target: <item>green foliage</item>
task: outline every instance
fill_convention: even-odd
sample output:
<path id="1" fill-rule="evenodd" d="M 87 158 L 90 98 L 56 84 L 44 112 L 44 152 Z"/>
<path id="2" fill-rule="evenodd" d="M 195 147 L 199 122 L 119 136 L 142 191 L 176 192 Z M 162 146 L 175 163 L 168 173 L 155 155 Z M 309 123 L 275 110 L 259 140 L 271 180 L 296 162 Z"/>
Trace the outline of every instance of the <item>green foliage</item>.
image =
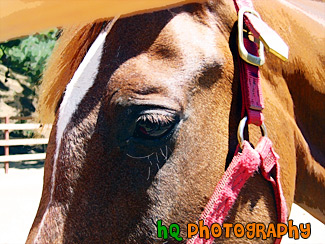
<path id="1" fill-rule="evenodd" d="M 6 66 L 6 70 L 4 74 L 5 78 L 0 80 L 0 89 L 3 93 L 0 95 L 0 99 L 4 99 L 5 103 L 10 106 L 16 108 L 19 113 L 14 116 L 30 116 L 35 110 L 34 103 L 38 100 L 37 95 L 37 85 L 38 85 L 47 61 L 52 52 L 60 31 L 55 29 L 50 31 L 10 41 L 4 43 L 0 43 L 0 64 Z M 21 153 L 40 152 L 44 151 L 44 145 L 38 146 L 20 146 L 10 147 L 11 154 Z M 12 95 L 8 96 L 4 93 L 6 92 L 10 93 L 11 86 L 7 85 L 8 78 L 11 78 L 19 82 L 23 92 L 16 92 Z M 34 136 L 34 131 L 14 131 L 10 133 L 10 138 L 29 138 Z M 4 153 L 3 147 L 0 147 L 0 155 Z M 3 134 L 0 130 L 0 139 L 3 139 Z M 22 75 L 28 78 L 22 78 L 16 74 Z"/>
<path id="2" fill-rule="evenodd" d="M 8 68 L 5 74 L 5 81 L 0 80 L 0 90 L 5 91 L 9 91 L 10 87 L 6 86 L 6 81 L 10 78 L 17 80 L 23 89 L 23 91 L 19 93 L 15 93 L 14 97 L 9 98 L 5 101 L 7 105 L 15 108 L 20 112 L 15 116 L 30 116 L 35 110 L 34 105 L 38 99 L 37 94 L 37 86 L 39 83 L 48 58 L 51 54 L 57 39 L 60 31 L 56 29 L 50 31 L 10 41 L 4 43 L 0 43 L 0 63 Z M 28 78 L 23 80 L 14 74 L 19 74 Z"/>
<path id="3" fill-rule="evenodd" d="M 57 39 L 58 34 L 58 30 L 52 30 L 48 32 L 30 36 L 21 39 L 13 40 L 9 41 L 5 43 L 0 43 L 0 63 L 6 66 L 10 69 L 15 72 L 29 77 L 29 82 L 33 84 L 38 84 L 40 78 L 45 66 L 47 60 L 51 53 Z"/>

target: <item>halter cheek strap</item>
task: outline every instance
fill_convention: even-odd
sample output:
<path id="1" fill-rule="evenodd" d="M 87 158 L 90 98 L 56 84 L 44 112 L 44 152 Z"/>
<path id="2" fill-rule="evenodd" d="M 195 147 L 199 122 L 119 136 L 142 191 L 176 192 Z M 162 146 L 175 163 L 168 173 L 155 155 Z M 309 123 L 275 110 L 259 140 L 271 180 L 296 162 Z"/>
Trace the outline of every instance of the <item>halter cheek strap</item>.
<path id="1" fill-rule="evenodd" d="M 262 113 L 264 106 L 262 95 L 260 76 L 259 66 L 263 65 L 265 61 L 264 56 L 264 46 L 272 53 L 284 61 L 288 59 L 288 47 L 277 33 L 273 30 L 263 21 L 261 19 L 258 13 L 254 10 L 252 2 L 249 0 L 234 0 L 235 7 L 238 13 L 238 50 L 240 55 L 239 62 L 240 77 L 242 93 L 242 100 L 243 104 L 242 109 L 242 118 L 247 115 L 248 119 L 248 124 L 254 124 L 258 126 L 262 125 L 264 121 L 264 117 Z M 257 43 L 250 41 L 249 34 Z M 244 23 L 245 25 L 248 28 L 244 28 Z"/>
<path id="2" fill-rule="evenodd" d="M 288 58 L 288 47 L 276 33 L 261 20 L 257 12 L 254 11 L 252 2 L 249 0 L 234 0 L 235 8 L 239 12 L 238 29 L 239 29 L 238 38 L 239 53 L 241 58 L 239 58 L 241 89 L 243 102 L 242 111 L 242 120 L 238 128 L 239 142 L 234 158 L 216 187 L 214 192 L 204 210 L 200 218 L 209 229 L 212 224 L 216 223 L 221 225 L 224 221 L 237 198 L 246 181 L 256 172 L 260 170 L 262 176 L 272 185 L 274 192 L 277 215 L 277 221 L 280 223 L 286 223 L 287 219 L 287 208 L 280 181 L 280 166 L 278 162 L 279 156 L 274 152 L 271 141 L 266 135 L 266 129 L 264 123 L 264 117 L 261 111 L 264 107 L 261 89 L 260 75 L 259 66 L 264 63 L 263 42 L 269 51 L 284 60 Z M 255 149 L 248 142 L 243 139 L 243 130 L 246 124 L 246 120 L 248 124 L 254 124 L 263 128 L 263 136 L 258 143 Z M 208 244 L 212 243 L 214 238 L 206 239 L 200 238 L 197 234 L 192 239 L 188 240 L 187 244 Z M 251 32 L 255 39 L 259 40 L 259 45 L 249 40 L 248 35 Z M 248 29 L 244 31 L 243 24 L 244 21 Z M 276 239 L 275 244 L 281 243 L 281 239 Z M 246 36 L 242 35 L 246 31 Z"/>
<path id="3" fill-rule="evenodd" d="M 250 26 L 255 34 L 259 33 L 254 29 L 252 24 L 247 19 L 248 12 L 244 11 L 240 12 L 238 20 L 238 47 L 241 58 L 240 57 L 238 61 L 239 65 L 241 88 L 242 96 L 242 108 L 241 117 L 248 116 L 248 124 L 254 124 L 260 127 L 264 121 L 264 117 L 262 113 L 262 109 L 264 108 L 264 105 L 261 92 L 260 71 L 258 66 L 264 63 L 264 55 L 263 44 L 260 43 L 261 47 L 260 52 L 257 44 L 253 42 L 248 39 L 248 32 L 246 31 L 244 37 L 244 30 L 243 26 L 245 21 L 246 26 Z M 241 9 L 248 9 L 253 10 L 253 5 L 251 1 L 234 1 L 237 12 Z M 246 62 L 244 61 L 246 58 Z"/>
<path id="4" fill-rule="evenodd" d="M 262 137 L 254 150 L 247 141 L 243 141 L 242 151 L 241 153 L 237 152 L 228 168 L 222 178 L 219 182 L 205 209 L 200 218 L 209 229 L 215 223 L 222 225 L 229 212 L 236 200 L 241 190 L 248 179 L 260 168 L 264 178 L 272 184 L 274 191 L 278 220 L 277 222 L 286 223 L 287 215 L 287 209 L 280 182 L 280 167 L 278 163 L 279 156 L 273 151 L 272 143 L 268 137 Z M 213 243 L 214 238 L 207 239 L 201 238 L 197 235 L 188 241 L 187 244 L 209 244 Z M 275 243 L 280 243 L 281 239 L 276 239 Z"/>

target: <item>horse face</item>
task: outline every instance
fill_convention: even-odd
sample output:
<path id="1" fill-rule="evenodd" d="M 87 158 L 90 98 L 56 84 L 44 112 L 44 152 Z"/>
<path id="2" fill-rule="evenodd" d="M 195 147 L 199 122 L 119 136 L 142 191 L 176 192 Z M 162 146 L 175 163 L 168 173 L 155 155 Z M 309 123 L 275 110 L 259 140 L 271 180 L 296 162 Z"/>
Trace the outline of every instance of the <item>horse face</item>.
<path id="1" fill-rule="evenodd" d="M 197 220 L 226 167 L 228 153 L 234 151 L 236 144 L 236 125 L 240 117 L 237 102 L 237 85 L 232 85 L 234 77 L 233 57 L 229 47 L 231 40 L 230 32 L 234 22 L 235 10 L 220 3 L 212 12 L 210 5 L 195 5 L 118 20 L 107 35 L 103 31 L 98 37 L 75 73 L 66 90 L 59 107 L 50 140 L 45 169 L 44 190 L 40 206 L 28 242 L 75 243 L 85 242 L 126 243 L 144 243 L 165 242 L 157 237 L 156 224 L 159 219 L 166 227 L 175 222 L 181 226 L 181 235 L 185 241 L 186 224 Z M 242 209 L 236 204 L 237 211 L 230 216 L 231 221 L 241 220 L 260 221 L 270 222 L 275 219 L 274 211 L 263 213 L 268 198 L 273 202 L 270 191 L 260 190 L 267 184 L 256 176 L 247 185 L 254 185 L 254 204 L 242 196 Z M 229 120 L 229 114 L 235 115 L 235 121 Z M 243 194 L 250 195 L 250 191 L 244 189 Z M 250 211 L 246 212 L 246 205 L 250 205 Z M 226 18 L 225 11 L 231 13 Z M 176 241 L 172 237 L 168 243 Z"/>

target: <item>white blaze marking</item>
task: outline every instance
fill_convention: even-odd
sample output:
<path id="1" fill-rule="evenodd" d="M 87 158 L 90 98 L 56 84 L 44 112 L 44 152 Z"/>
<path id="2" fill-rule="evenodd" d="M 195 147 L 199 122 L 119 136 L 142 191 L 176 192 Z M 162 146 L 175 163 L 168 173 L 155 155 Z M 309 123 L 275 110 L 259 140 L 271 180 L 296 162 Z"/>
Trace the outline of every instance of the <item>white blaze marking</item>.
<path id="1" fill-rule="evenodd" d="M 100 62 L 107 32 L 104 29 L 98 36 L 87 53 L 83 60 L 74 74 L 69 84 L 67 85 L 62 103 L 61 103 L 59 112 L 59 116 L 56 129 L 57 129 L 56 136 L 56 150 L 54 158 L 54 164 L 56 163 L 58 156 L 62 138 L 64 131 L 69 123 L 73 114 L 77 109 L 81 101 L 88 91 L 93 85 L 97 75 Z M 52 178 L 55 174 L 56 168 L 53 164 L 53 171 Z"/>
<path id="2" fill-rule="evenodd" d="M 58 119 L 56 129 L 56 150 L 54 156 L 53 169 L 51 177 L 51 186 L 50 199 L 38 229 L 38 236 L 42 227 L 44 224 L 45 217 L 49 210 L 51 204 L 53 200 L 53 195 L 55 187 L 55 182 L 57 163 L 62 138 L 65 130 L 70 121 L 72 116 L 77 109 L 81 101 L 88 91 L 93 85 L 97 75 L 99 67 L 103 52 L 106 37 L 112 27 L 119 17 L 115 17 L 101 32 L 91 46 L 89 50 L 80 64 L 66 88 L 63 100 L 60 106 Z"/>

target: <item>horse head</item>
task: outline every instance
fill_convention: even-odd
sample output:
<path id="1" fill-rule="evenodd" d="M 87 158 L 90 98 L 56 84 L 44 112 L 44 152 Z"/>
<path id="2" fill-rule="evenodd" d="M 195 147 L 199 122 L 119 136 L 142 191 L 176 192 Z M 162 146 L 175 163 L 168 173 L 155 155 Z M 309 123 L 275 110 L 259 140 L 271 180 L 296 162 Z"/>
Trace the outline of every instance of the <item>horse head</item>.
<path id="1" fill-rule="evenodd" d="M 191 4 L 171 9 L 108 21 L 101 21 L 64 31 L 45 79 L 52 81 L 44 85 L 43 106 L 54 108 L 55 120 L 50 138 L 45 165 L 44 185 L 41 203 L 27 242 L 34 243 L 164 243 L 163 239 L 157 238 L 156 224 L 159 219 L 166 227 L 176 222 L 180 227 L 180 236 L 186 241 L 186 225 L 197 220 L 231 160 L 237 147 L 236 135 L 241 106 L 236 41 L 236 13 L 231 1 L 212 1 L 200 4 Z M 262 69 L 262 87 L 267 105 L 264 112 L 269 134 L 281 159 L 281 179 L 288 209 L 294 200 L 297 167 L 296 160 L 299 129 L 294 121 L 293 103 L 287 83 L 291 84 L 290 69 L 295 61 L 291 60 L 286 66 L 269 56 L 268 65 Z M 257 172 L 245 185 L 226 221 L 236 223 L 258 222 L 267 224 L 276 222 L 276 210 L 271 186 Z M 258 128 L 250 127 L 250 141 L 256 142 L 261 135 Z M 275 10 L 262 8 L 267 5 L 261 2 L 257 7 L 268 18 Z M 278 23 L 270 23 L 289 40 Z M 177 242 L 171 237 L 167 243 Z M 241 241 L 234 238 L 231 242 Z"/>

